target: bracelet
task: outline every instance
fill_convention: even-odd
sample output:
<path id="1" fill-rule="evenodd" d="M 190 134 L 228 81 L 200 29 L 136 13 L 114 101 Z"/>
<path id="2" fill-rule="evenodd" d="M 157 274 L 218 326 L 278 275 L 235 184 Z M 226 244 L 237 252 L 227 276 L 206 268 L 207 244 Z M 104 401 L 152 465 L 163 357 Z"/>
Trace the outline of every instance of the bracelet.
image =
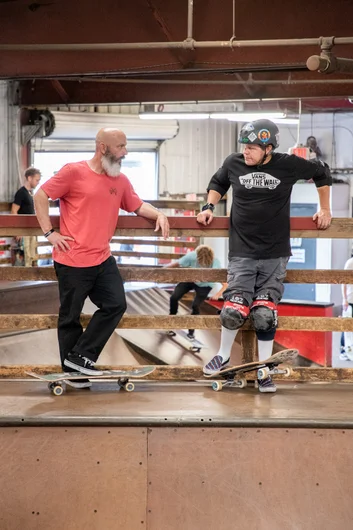
<path id="1" fill-rule="evenodd" d="M 46 238 L 54 232 L 55 231 L 52 227 L 52 229 L 48 231 L 48 232 L 44 234 L 45 239 Z"/>

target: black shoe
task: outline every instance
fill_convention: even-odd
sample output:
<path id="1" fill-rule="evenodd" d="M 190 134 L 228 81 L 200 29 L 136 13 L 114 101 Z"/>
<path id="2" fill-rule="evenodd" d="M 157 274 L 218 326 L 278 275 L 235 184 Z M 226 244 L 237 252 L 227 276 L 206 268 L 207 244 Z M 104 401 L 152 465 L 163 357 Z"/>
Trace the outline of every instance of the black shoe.
<path id="1" fill-rule="evenodd" d="M 195 336 L 194 333 L 187 333 L 187 338 L 190 340 L 195 340 Z"/>
<path id="2" fill-rule="evenodd" d="M 78 371 L 81 373 L 88 375 L 103 375 L 103 372 L 95 369 L 94 365 L 95 363 L 91 360 L 77 353 L 71 352 L 64 361 L 65 367 L 68 367 Z"/>

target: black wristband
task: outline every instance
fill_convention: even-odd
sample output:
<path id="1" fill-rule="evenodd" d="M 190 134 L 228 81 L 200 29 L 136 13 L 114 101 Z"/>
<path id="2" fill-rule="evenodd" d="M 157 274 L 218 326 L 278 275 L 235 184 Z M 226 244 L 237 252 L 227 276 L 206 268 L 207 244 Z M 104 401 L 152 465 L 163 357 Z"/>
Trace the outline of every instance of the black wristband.
<path id="1" fill-rule="evenodd" d="M 208 203 L 203 206 L 201 211 L 204 211 L 209 209 L 210 210 L 213 212 L 215 208 L 215 204 L 214 206 L 212 203 Z"/>
<path id="2" fill-rule="evenodd" d="M 52 227 L 52 229 L 48 231 L 48 232 L 44 234 L 45 239 L 46 238 L 54 232 L 55 231 Z"/>

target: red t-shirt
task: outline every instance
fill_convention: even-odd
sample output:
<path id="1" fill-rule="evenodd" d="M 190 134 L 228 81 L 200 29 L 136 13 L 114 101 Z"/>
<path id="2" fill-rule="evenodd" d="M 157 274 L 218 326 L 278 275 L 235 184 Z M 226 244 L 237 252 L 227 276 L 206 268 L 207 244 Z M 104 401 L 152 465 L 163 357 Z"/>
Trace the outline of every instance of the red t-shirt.
<path id="1" fill-rule="evenodd" d="M 123 173 L 116 177 L 110 177 L 105 174 L 99 174 L 90 169 L 86 161 L 66 164 L 58 173 L 41 186 L 44 192 L 53 200 L 60 199 L 60 234 L 73 237 L 75 241 L 69 241 L 70 250 L 64 252 L 53 249 L 53 259 L 62 264 L 75 267 L 88 267 L 98 265 L 107 259 L 111 254 L 109 243 L 116 229 L 120 207 L 128 212 L 136 211 L 143 202 L 135 192 L 128 178 Z"/>

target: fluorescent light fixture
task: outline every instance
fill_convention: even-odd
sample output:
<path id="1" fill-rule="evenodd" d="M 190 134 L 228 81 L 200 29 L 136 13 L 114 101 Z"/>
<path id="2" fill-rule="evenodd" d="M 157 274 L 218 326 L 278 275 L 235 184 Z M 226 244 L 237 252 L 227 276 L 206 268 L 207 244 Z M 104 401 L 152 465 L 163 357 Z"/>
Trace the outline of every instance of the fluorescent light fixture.
<path id="1" fill-rule="evenodd" d="M 140 119 L 153 120 L 166 120 L 170 119 L 179 120 L 204 120 L 209 118 L 209 113 L 185 112 L 178 113 L 164 112 L 154 112 L 150 113 L 140 113 L 139 115 Z"/>
<path id="2" fill-rule="evenodd" d="M 229 113 L 225 112 L 223 113 L 210 113 L 210 118 L 215 119 L 226 119 L 230 121 L 244 121 L 244 122 L 257 120 L 258 119 L 267 119 L 271 120 L 278 119 L 283 119 L 287 116 L 282 112 L 274 113 L 262 113 L 264 112 L 252 113 L 233 112 Z"/>
<path id="3" fill-rule="evenodd" d="M 276 123 L 287 125 L 300 123 L 298 118 L 286 118 L 286 114 L 282 112 L 265 113 L 259 112 L 255 113 L 229 112 L 223 112 L 219 113 L 213 112 L 209 113 L 193 112 L 153 112 L 151 113 L 140 113 L 138 118 L 146 120 L 205 120 L 209 118 L 216 119 L 225 119 L 229 121 L 244 122 L 248 122 L 260 119 L 269 119 Z"/>
<path id="4" fill-rule="evenodd" d="M 275 119 L 271 120 L 278 124 L 287 125 L 298 125 L 299 123 L 299 118 L 285 118 L 283 119 Z"/>

